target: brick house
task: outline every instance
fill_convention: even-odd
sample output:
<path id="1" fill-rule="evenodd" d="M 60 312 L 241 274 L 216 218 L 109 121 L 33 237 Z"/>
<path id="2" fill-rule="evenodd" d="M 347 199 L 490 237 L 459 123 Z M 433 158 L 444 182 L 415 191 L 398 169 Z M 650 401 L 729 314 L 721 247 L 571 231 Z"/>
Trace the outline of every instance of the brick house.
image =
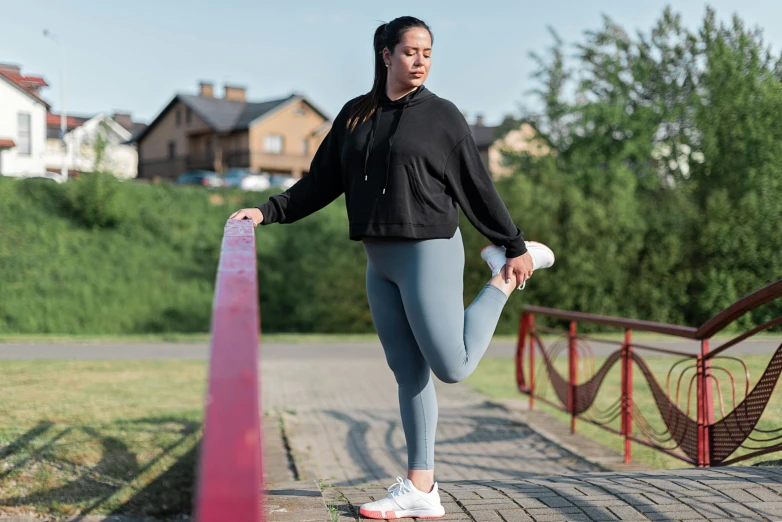
<path id="1" fill-rule="evenodd" d="M 533 155 L 549 154 L 550 149 L 543 139 L 538 136 L 533 126 L 526 122 L 521 122 L 511 125 L 509 120 L 498 126 L 484 126 L 483 116 L 478 116 L 475 123 L 470 128 L 484 164 L 494 179 L 510 175 L 513 168 L 507 165 L 506 154 L 519 154 L 523 152 Z"/>
<path id="2" fill-rule="evenodd" d="M 284 98 L 259 102 L 247 102 L 245 89 L 226 85 L 223 98 L 215 98 L 212 83 L 201 82 L 199 95 L 177 94 L 145 129 L 134 137 L 139 153 L 138 178 L 172 179 L 190 169 L 199 169 L 222 172 L 230 168 L 245 168 L 257 172 L 285 174 L 298 178 L 308 171 L 314 153 L 328 132 L 331 124 L 327 116 L 301 95 L 293 94 Z"/>

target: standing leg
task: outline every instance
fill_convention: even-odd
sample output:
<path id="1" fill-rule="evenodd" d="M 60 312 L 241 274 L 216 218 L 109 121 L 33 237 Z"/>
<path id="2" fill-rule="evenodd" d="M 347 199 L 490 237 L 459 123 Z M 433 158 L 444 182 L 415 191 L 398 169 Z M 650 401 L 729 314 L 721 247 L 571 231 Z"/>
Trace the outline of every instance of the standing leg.
<path id="1" fill-rule="evenodd" d="M 384 277 L 370 261 L 367 266 L 366 282 L 368 299 L 373 320 L 389 366 L 393 372 L 398 385 L 398 393 L 402 423 L 408 450 L 408 476 L 418 488 L 427 491 L 425 484 L 410 475 L 413 470 L 434 470 L 434 445 L 438 411 L 434 385 L 430 376 L 430 368 L 420 351 L 408 321 L 397 285 Z M 432 487 L 433 482 L 429 482 L 428 487 Z M 431 477 L 433 473 L 426 474 Z"/>

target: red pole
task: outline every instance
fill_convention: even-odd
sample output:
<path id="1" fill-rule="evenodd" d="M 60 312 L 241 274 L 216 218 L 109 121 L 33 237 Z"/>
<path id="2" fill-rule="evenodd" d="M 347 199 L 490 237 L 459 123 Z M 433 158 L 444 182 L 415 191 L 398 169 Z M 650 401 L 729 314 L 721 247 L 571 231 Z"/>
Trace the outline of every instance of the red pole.
<path id="1" fill-rule="evenodd" d="M 696 380 L 697 394 L 696 401 L 696 408 L 698 412 L 698 432 L 698 467 L 702 468 L 705 461 L 704 457 L 705 451 L 704 452 L 705 443 L 703 437 L 703 403 L 703 355 L 698 356 L 696 371 L 697 375 Z M 701 353 L 703 353 L 703 346 L 701 343 Z M 688 404 L 691 397 L 687 397 Z"/>
<path id="2" fill-rule="evenodd" d="M 624 462 L 627 463 L 631 462 L 631 448 L 632 422 L 632 412 L 633 398 L 632 393 L 633 389 L 632 368 L 632 360 L 631 329 L 625 330 L 624 349 L 624 359 L 623 363 L 624 375 L 624 398 L 623 427 L 625 438 L 625 451 Z"/>
<path id="3" fill-rule="evenodd" d="M 522 312 L 520 320 L 520 329 L 517 343 L 516 362 L 516 374 L 517 388 L 522 392 L 527 391 L 524 375 L 523 368 L 524 344 L 525 345 L 528 327 L 529 314 L 526 312 Z"/>
<path id="4" fill-rule="evenodd" d="M 702 376 L 703 382 L 702 389 L 703 415 L 702 421 L 703 455 L 703 467 L 710 467 L 711 447 L 711 427 L 714 423 L 714 407 L 712 389 L 712 385 L 708 378 L 711 374 L 711 360 L 705 358 L 709 351 L 709 339 L 703 339 L 701 345 Z"/>
<path id="5" fill-rule="evenodd" d="M 627 367 L 626 363 L 627 359 L 627 331 L 626 329 L 625 337 L 625 341 L 622 345 L 621 350 L 621 403 L 621 414 L 620 418 L 621 424 L 620 431 L 623 436 L 627 435 L 626 425 L 627 397 Z"/>
<path id="6" fill-rule="evenodd" d="M 530 410 L 534 409 L 535 389 L 535 353 L 534 336 L 535 332 L 534 315 L 530 313 L 528 322 L 529 334 L 529 345 L 530 389 L 530 402 L 529 404 Z"/>
<path id="7" fill-rule="evenodd" d="M 568 408 L 571 413 L 571 433 L 575 433 L 576 429 L 575 396 L 576 392 L 577 370 L 576 333 L 576 322 L 571 320 L 569 332 L 569 385 Z"/>

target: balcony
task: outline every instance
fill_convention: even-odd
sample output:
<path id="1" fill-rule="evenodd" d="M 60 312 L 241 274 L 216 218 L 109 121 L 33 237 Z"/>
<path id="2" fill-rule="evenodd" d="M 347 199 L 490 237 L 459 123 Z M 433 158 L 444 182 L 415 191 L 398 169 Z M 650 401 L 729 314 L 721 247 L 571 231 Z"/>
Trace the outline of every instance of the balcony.
<path id="1" fill-rule="evenodd" d="M 139 161 L 138 170 L 138 177 L 147 179 L 160 178 L 170 179 L 175 178 L 187 170 L 187 157 L 176 157 L 178 158 L 154 160 Z"/>
<path id="2" fill-rule="evenodd" d="M 217 169 L 224 170 L 232 168 L 241 168 L 273 173 L 284 173 L 299 177 L 305 172 L 309 170 L 311 160 L 310 156 L 290 154 L 275 154 L 245 149 L 244 150 L 222 151 L 222 162 L 217 155 L 199 151 L 172 159 L 140 160 L 139 165 L 140 177 L 151 178 L 155 177 L 166 178 L 174 178 L 188 170 L 206 170 L 213 171 Z"/>
<path id="3" fill-rule="evenodd" d="M 186 157 L 186 165 L 188 169 L 197 170 L 204 170 L 215 171 L 215 155 L 211 153 L 206 154 L 200 153 L 190 154 Z"/>
<path id="4" fill-rule="evenodd" d="M 290 173 L 298 177 L 304 172 L 309 170 L 311 160 L 311 156 L 302 154 L 280 154 L 270 153 L 259 150 L 255 150 L 243 149 L 245 150 L 223 151 L 223 166 L 226 168 L 250 168 L 255 171 L 278 172 L 283 172 Z"/>

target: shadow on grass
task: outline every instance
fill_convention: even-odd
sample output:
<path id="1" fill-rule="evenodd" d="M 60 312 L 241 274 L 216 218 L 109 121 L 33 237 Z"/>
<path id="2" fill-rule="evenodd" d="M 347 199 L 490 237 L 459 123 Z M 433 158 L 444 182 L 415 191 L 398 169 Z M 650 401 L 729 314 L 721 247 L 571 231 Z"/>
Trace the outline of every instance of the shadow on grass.
<path id="1" fill-rule="evenodd" d="M 191 514 L 200 439 L 190 450 L 178 457 L 174 464 L 118 505 L 110 500 L 164 458 L 188 443 L 200 427 L 200 423 L 174 418 L 141 418 L 127 421 L 129 431 L 134 426 L 179 424 L 175 430 L 176 438 L 158 451 L 152 459 L 142 464 L 135 453 L 129 449 L 125 442 L 115 437 L 106 436 L 90 426 L 71 426 L 64 429 L 45 443 L 32 449 L 34 441 L 48 435 L 58 426 L 54 423 L 42 422 L 26 432 L 0 451 L 0 461 L 8 462 L 9 457 L 27 454 L 1 475 L 0 479 L 29 464 L 46 461 L 60 469 L 72 471 L 77 477 L 66 484 L 47 489 L 39 484 L 32 485 L 33 494 L 0 498 L 0 507 L 29 506 L 42 513 L 66 509 L 82 516 L 97 514 L 166 517 Z M 100 444 L 101 459 L 98 463 L 86 470 L 65 459 L 58 461 L 47 454 L 60 439 L 75 430 L 81 430 Z"/>

